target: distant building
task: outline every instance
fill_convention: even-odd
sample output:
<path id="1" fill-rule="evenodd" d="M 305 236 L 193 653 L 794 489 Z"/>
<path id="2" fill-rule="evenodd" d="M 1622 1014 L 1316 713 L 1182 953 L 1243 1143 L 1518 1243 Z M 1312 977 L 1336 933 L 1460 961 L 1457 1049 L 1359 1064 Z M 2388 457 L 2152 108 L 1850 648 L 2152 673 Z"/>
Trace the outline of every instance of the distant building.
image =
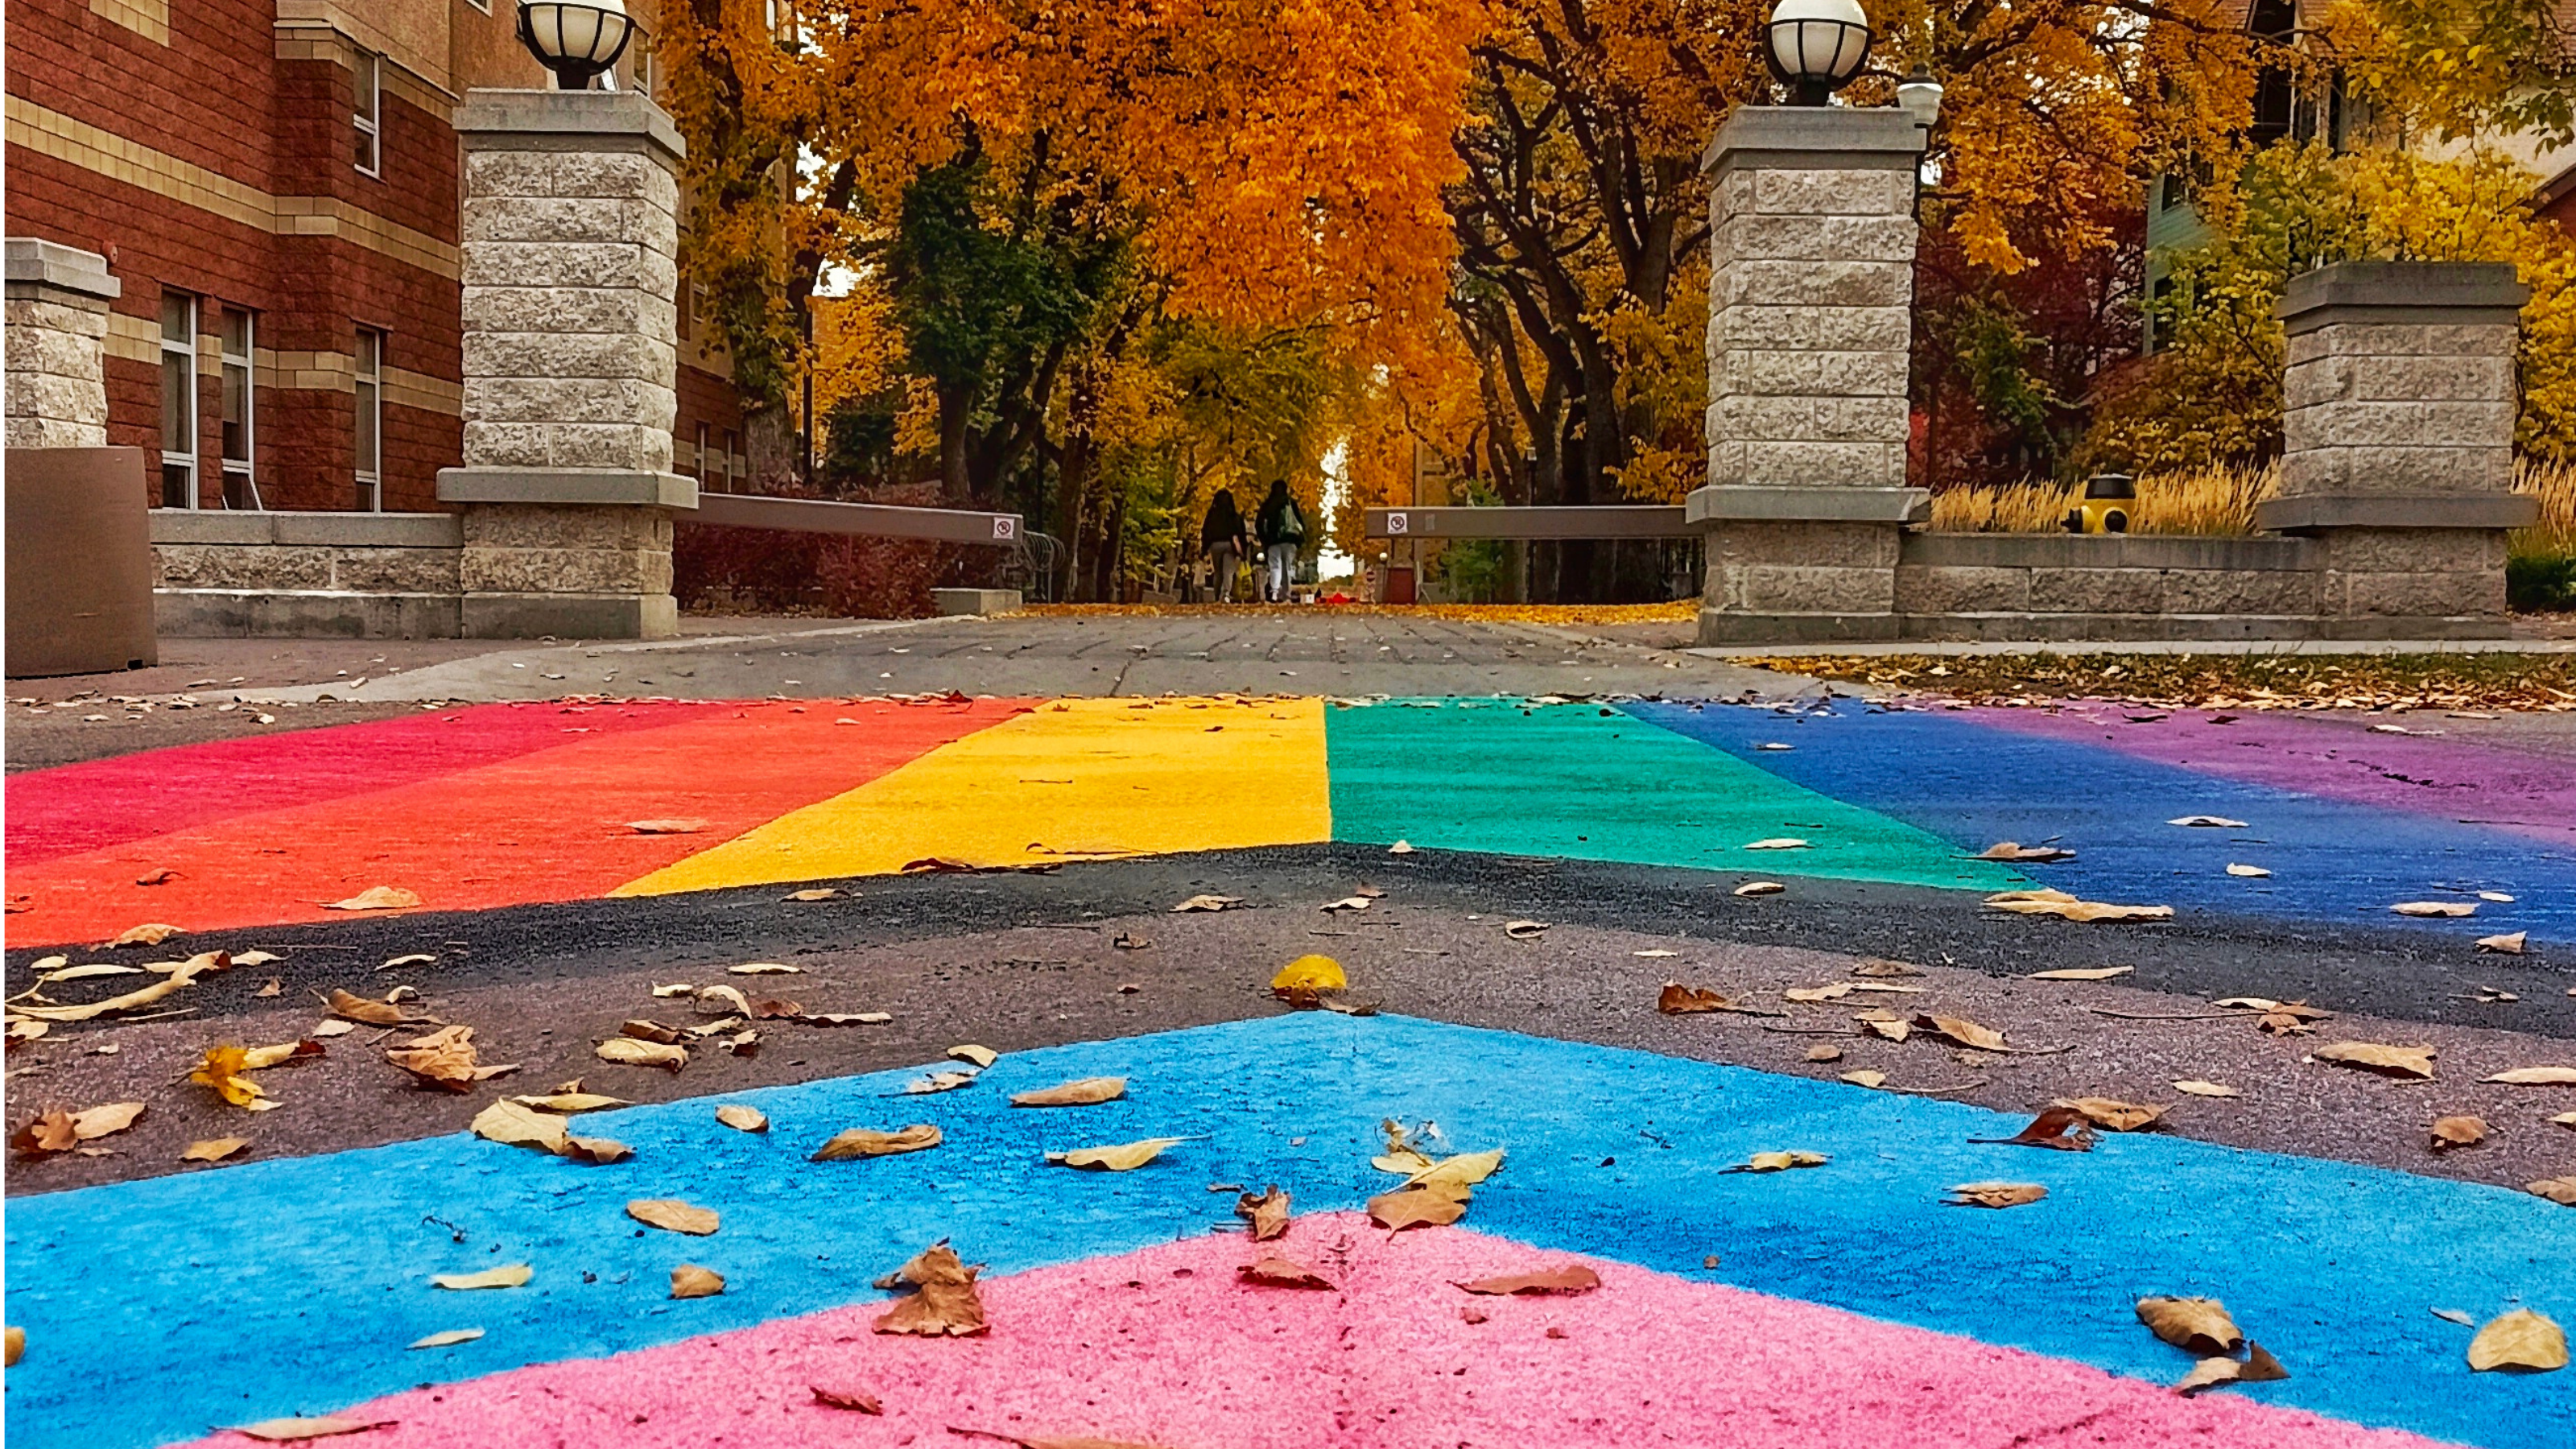
<path id="1" fill-rule="evenodd" d="M 459 145 L 449 120 L 469 87 L 541 87 L 546 77 L 514 37 L 515 0 L 8 0 L 5 229 L 102 254 L 122 286 L 106 339 L 110 444 L 138 446 L 157 459 L 151 497 L 155 507 L 423 511 L 436 509 L 435 473 L 460 462 L 462 431 Z M 749 475 L 728 357 L 683 290 L 674 466 L 720 491 Z M 651 90 L 657 81 L 649 39 L 638 39 L 613 77 L 619 87 Z M 654 0 L 628 0 L 649 38 L 658 13 Z"/>

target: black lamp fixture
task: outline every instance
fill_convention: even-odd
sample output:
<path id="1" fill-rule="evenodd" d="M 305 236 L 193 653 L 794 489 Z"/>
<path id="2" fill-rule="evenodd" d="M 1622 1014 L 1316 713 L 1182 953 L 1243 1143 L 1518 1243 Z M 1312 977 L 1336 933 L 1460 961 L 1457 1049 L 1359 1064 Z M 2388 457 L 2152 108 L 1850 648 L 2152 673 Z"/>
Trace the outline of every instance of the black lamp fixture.
<path id="1" fill-rule="evenodd" d="M 614 68 L 633 37 L 634 25 L 621 0 L 521 0 L 517 12 L 517 37 L 554 76 L 559 91 L 591 90 L 598 77 Z"/>
<path id="2" fill-rule="evenodd" d="M 1866 59 L 1873 36 L 1859 0 L 1780 0 L 1768 22 L 1764 54 L 1773 76 L 1790 90 L 1793 105 L 1826 106 L 1830 96 L 1858 75 Z"/>

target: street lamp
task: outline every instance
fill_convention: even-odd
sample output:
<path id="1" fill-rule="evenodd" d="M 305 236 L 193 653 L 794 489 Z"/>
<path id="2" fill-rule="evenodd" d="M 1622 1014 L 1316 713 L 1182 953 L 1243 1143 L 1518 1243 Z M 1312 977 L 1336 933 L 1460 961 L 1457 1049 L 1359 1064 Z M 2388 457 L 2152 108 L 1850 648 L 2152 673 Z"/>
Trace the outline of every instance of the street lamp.
<path id="1" fill-rule="evenodd" d="M 1857 76 L 1866 58 L 1873 36 L 1858 0 L 1780 0 L 1769 19 L 1764 56 L 1774 77 L 1790 89 L 1793 105 L 1825 106 L 1831 94 Z"/>
<path id="2" fill-rule="evenodd" d="M 1945 88 L 1919 63 L 1896 87 L 1896 104 L 1909 115 L 1917 126 L 1928 131 L 1937 122 Z"/>
<path id="3" fill-rule="evenodd" d="M 541 64 L 553 73 L 559 91 L 586 91 L 598 77 L 615 66 L 633 37 L 633 21 L 625 12 L 623 0 L 520 0 L 517 16 L 517 36 Z"/>

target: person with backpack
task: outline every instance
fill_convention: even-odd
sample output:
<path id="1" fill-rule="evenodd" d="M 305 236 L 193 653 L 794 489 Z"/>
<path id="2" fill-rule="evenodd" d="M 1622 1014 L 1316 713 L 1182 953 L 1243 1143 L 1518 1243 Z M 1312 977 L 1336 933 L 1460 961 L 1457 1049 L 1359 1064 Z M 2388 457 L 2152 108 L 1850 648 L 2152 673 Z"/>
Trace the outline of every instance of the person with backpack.
<path id="1" fill-rule="evenodd" d="M 1220 488 L 1206 511 L 1201 540 L 1202 550 L 1211 561 L 1213 590 L 1216 603 L 1231 603 L 1241 561 L 1250 553 L 1248 531 L 1230 490 Z"/>
<path id="2" fill-rule="evenodd" d="M 1264 601 L 1276 603 L 1288 600 L 1295 562 L 1305 539 L 1305 522 L 1300 509 L 1290 494 L 1284 479 L 1275 479 L 1260 509 L 1257 522 L 1258 537 L 1265 550 Z"/>

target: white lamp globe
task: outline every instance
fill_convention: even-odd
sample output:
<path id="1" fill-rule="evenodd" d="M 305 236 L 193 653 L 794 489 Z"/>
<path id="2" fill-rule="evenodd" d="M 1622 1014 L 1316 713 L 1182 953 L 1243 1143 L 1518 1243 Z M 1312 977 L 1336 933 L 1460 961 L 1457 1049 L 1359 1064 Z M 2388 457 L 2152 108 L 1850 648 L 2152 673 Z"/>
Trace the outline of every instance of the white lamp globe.
<path id="1" fill-rule="evenodd" d="M 1782 0 L 1773 10 L 1767 29 L 1767 59 L 1774 74 L 1793 89 L 1800 104 L 1823 104 L 1826 96 L 1852 79 L 1864 64 L 1871 40 L 1867 17 L 1858 0 Z"/>

